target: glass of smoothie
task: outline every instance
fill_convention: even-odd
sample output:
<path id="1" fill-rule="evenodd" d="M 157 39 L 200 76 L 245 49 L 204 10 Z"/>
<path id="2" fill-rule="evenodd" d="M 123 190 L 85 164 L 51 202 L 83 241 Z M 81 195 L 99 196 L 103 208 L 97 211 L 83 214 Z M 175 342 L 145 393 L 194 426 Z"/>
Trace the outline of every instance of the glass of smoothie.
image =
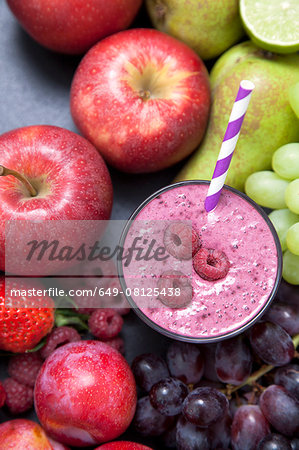
<path id="1" fill-rule="evenodd" d="M 155 330 L 173 339 L 196 343 L 214 342 L 237 335 L 253 325 L 264 313 L 276 294 L 281 279 L 282 267 L 282 253 L 278 236 L 265 211 L 243 193 L 225 185 L 222 190 L 219 202 L 214 210 L 207 214 L 204 204 L 210 182 L 197 180 L 177 183 L 164 188 L 149 197 L 134 211 L 122 233 L 120 245 L 126 249 L 132 244 L 130 232 L 135 223 L 161 223 L 160 230 L 165 247 L 171 254 L 170 264 L 162 274 L 157 271 L 158 264 L 153 260 L 147 267 L 145 275 L 140 275 L 151 279 L 151 294 L 144 299 L 145 290 L 132 288 L 131 279 L 132 273 L 137 274 L 142 262 L 134 260 L 126 267 L 122 261 L 117 262 L 122 289 L 135 312 L 143 321 Z M 170 285 L 180 293 L 172 298 L 158 291 Z M 189 248 L 189 256 L 184 257 L 184 246 Z M 188 266 L 191 272 L 186 277 L 182 272 L 188 272 Z"/>

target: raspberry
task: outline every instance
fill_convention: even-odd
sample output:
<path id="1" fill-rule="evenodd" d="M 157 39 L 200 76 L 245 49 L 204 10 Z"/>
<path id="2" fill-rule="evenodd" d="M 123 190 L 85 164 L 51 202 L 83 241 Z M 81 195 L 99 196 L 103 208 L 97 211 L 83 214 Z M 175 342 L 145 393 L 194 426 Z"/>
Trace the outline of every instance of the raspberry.
<path id="1" fill-rule="evenodd" d="M 106 344 L 109 345 L 118 351 L 122 354 L 124 354 L 125 350 L 124 346 L 124 342 L 122 338 L 118 337 L 114 337 L 116 338 L 110 339 L 105 341 Z"/>
<path id="2" fill-rule="evenodd" d="M 200 248 L 201 244 L 200 239 L 198 235 L 195 230 L 193 230 L 191 226 L 182 222 L 176 222 L 169 225 L 166 229 L 164 235 L 164 245 L 167 251 L 173 256 L 178 259 L 182 260 L 186 260 L 191 259 L 193 247 L 196 248 Z"/>
<path id="3" fill-rule="evenodd" d="M 39 352 L 35 352 L 31 353 L 17 355 L 10 358 L 8 365 L 8 372 L 10 377 L 22 384 L 29 386 L 34 387 L 35 381 L 40 368 L 44 362 L 40 356 Z"/>
<path id="4" fill-rule="evenodd" d="M 46 343 L 40 351 L 42 358 L 45 359 L 60 346 L 64 345 L 68 343 L 81 340 L 81 336 L 74 328 L 66 326 L 62 326 L 56 328 L 48 335 Z"/>
<path id="5" fill-rule="evenodd" d="M 219 250 L 213 249 L 201 248 L 196 254 L 193 259 L 193 266 L 198 275 L 202 278 L 209 281 L 214 281 L 223 278 L 227 275 L 230 265 L 229 261 L 225 253 Z"/>
<path id="6" fill-rule="evenodd" d="M 158 281 L 158 285 L 159 295 L 158 297 L 161 301 L 163 303 L 169 307 L 174 308 L 179 308 L 187 305 L 192 299 L 192 292 L 193 294 L 192 286 L 188 277 L 179 271 L 169 270 L 162 273 Z"/>
<path id="7" fill-rule="evenodd" d="M 192 256 L 194 256 L 198 251 L 201 247 L 202 245 L 201 240 L 197 232 L 193 227 L 192 230 Z"/>
<path id="8" fill-rule="evenodd" d="M 6 398 L 6 394 L 3 386 L 1 382 L 0 383 L 0 408 L 4 405 Z"/>
<path id="9" fill-rule="evenodd" d="M 24 412 L 30 409 L 33 405 L 33 391 L 32 387 L 27 386 L 18 382 L 12 378 L 8 378 L 4 380 L 3 385 L 6 395 L 6 404 L 9 410 L 13 414 L 19 414 Z"/>
<path id="10" fill-rule="evenodd" d="M 123 320 L 121 316 L 114 310 L 110 308 L 104 309 L 99 309 L 93 312 L 89 319 L 88 324 L 91 333 L 96 337 L 100 339 L 105 341 L 113 338 L 118 335 L 122 328 L 123 324 Z"/>

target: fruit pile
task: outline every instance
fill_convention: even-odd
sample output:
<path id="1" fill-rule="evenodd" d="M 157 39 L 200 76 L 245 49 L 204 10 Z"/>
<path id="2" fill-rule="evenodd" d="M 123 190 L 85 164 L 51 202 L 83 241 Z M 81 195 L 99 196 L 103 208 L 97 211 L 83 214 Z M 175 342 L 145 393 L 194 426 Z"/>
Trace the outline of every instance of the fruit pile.
<path id="1" fill-rule="evenodd" d="M 299 450 L 299 371 L 297 347 L 299 343 L 299 295 L 299 249 L 299 69 L 298 0 L 221 0 L 23 0 L 0 2 L 0 44 L 1 60 L 6 61 L 1 105 L 4 134 L 0 134 L 0 346 L 4 372 L 0 384 L 0 450 L 66 450 L 86 447 L 105 450 L 276 450 Z M 283 282 L 272 305 L 255 325 L 239 336 L 213 344 L 198 345 L 173 341 L 155 335 L 131 313 L 123 296 L 113 309 L 108 301 L 99 308 L 78 295 L 70 300 L 70 307 L 54 308 L 54 299 L 46 295 L 33 302 L 29 295 L 20 295 L 29 308 L 18 307 L 5 289 L 9 283 L 24 290 L 36 285 L 32 277 L 60 274 L 55 256 L 45 264 L 37 259 L 30 265 L 19 257 L 27 240 L 26 223 L 32 221 L 38 228 L 41 222 L 91 223 L 110 219 L 115 191 L 114 218 L 119 218 L 122 186 L 130 187 L 135 203 L 126 203 L 126 216 L 130 215 L 132 208 L 178 171 L 177 164 L 193 153 L 186 165 L 180 167 L 176 180 L 211 179 L 237 88 L 242 79 L 250 79 L 256 86 L 226 181 L 229 186 L 245 191 L 261 205 L 273 209 L 269 216 L 277 230 L 284 254 Z M 231 264 L 225 253 L 209 247 L 191 227 L 177 223 L 165 230 L 164 244 L 169 254 L 183 260 L 185 254 L 192 255 L 193 268 L 201 278 L 211 283 L 226 277 Z M 185 290 L 179 301 L 172 296 L 159 298 L 169 307 L 181 308 L 192 300 L 192 286 L 179 271 L 166 271 L 159 281 L 158 288 L 178 285 Z M 106 273 L 94 265 L 91 275 L 85 265 L 79 275 L 79 287 L 102 288 Z M 58 236 L 66 247 L 82 237 L 76 226 L 70 225 L 69 231 Z M 52 123 L 47 114 L 39 120 L 53 100 L 54 84 L 60 99 L 54 110 L 54 126 L 31 123 Z M 13 16 L 30 37 L 7 38 L 7 28 L 16 29 Z M 12 268 L 29 279 L 11 280 L 3 274 Z M 10 245 L 7 222 L 21 224 Z M 157 342 L 160 353 L 147 348 L 146 333 Z M 71 118 L 82 136 L 65 128 L 73 127 L 63 117 Z M 159 172 L 156 186 L 145 174 Z M 63 83 L 66 87 L 69 104 L 63 106 Z M 10 73 L 9 61 L 17 59 L 16 72 Z M 13 99 L 15 92 L 20 93 L 13 109 L 7 101 Z M 109 281 L 108 289 L 119 288 L 119 280 Z M 41 90 L 35 85 L 35 73 L 42 78 Z M 71 289 L 76 282 L 70 278 L 67 283 Z M 25 97 L 32 88 L 33 97 Z"/>
<path id="2" fill-rule="evenodd" d="M 245 193 L 257 203 L 265 207 L 273 209 L 269 216 L 277 232 L 284 253 L 283 258 L 283 276 L 285 280 L 292 284 L 299 285 L 299 143 L 291 143 L 281 147 L 273 154 L 272 163 L 273 171 L 261 171 L 250 175 L 247 179 L 245 185 Z"/>
<path id="3" fill-rule="evenodd" d="M 226 449 L 231 448 L 235 450 L 254 449 L 264 450 L 273 449 L 298 449 L 299 415 L 299 366 L 296 362 L 295 346 L 299 344 L 299 316 L 298 293 L 294 297 L 295 288 L 290 285 L 282 284 L 276 300 L 265 316 L 250 329 L 247 335 L 243 335 L 214 344 L 199 345 L 177 342 L 170 344 L 165 359 L 155 354 L 147 353 L 137 356 L 132 363 L 132 370 L 141 394 L 132 426 L 134 430 L 142 436 L 159 436 L 160 442 L 158 448 L 176 448 L 180 450 L 195 449 Z M 295 303 L 287 303 L 290 299 Z"/>

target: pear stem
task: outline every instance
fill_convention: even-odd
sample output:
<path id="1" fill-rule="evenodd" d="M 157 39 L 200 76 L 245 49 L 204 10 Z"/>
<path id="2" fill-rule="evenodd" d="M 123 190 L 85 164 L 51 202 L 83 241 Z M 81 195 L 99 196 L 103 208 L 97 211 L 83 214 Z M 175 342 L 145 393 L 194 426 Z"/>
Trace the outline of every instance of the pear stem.
<path id="1" fill-rule="evenodd" d="M 13 176 L 23 183 L 26 188 L 29 192 L 32 197 L 34 197 L 37 195 L 37 191 L 36 190 L 25 176 L 14 170 L 10 169 L 7 168 L 1 165 L 0 166 L 0 176 L 7 176 L 11 175 Z"/>

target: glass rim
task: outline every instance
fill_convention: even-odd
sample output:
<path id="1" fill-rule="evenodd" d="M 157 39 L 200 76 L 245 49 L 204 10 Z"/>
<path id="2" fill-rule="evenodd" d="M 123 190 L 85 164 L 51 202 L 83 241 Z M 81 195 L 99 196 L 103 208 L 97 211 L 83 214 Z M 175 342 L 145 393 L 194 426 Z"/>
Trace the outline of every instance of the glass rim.
<path id="1" fill-rule="evenodd" d="M 117 268 L 121 286 L 127 300 L 138 317 L 149 326 L 156 331 L 169 338 L 185 342 L 200 344 L 214 343 L 234 337 L 244 332 L 260 319 L 269 307 L 275 297 L 281 281 L 282 273 L 282 261 L 283 263 L 282 251 L 279 238 L 273 224 L 272 223 L 264 209 L 244 193 L 228 185 L 224 185 L 223 189 L 230 191 L 242 198 L 248 203 L 252 205 L 260 214 L 268 226 L 274 239 L 277 255 L 277 269 L 275 282 L 268 299 L 260 310 L 251 320 L 240 327 L 227 333 L 221 334 L 217 336 L 197 337 L 179 334 L 169 330 L 156 323 L 140 310 L 134 300 L 130 295 L 126 295 L 127 287 L 123 272 L 122 261 L 117 260 Z M 191 185 L 210 184 L 210 180 L 186 180 L 168 185 L 155 192 L 145 199 L 133 212 L 130 216 L 122 232 L 119 245 L 123 246 L 128 232 L 132 223 L 142 209 L 151 201 L 161 194 L 175 188 L 182 186 Z"/>

